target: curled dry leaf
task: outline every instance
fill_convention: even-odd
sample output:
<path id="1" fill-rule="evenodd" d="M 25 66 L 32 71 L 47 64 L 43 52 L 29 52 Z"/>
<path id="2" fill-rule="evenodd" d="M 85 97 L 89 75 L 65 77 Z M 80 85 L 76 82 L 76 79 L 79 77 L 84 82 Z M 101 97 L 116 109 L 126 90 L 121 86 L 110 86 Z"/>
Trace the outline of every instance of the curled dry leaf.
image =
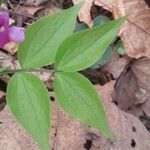
<path id="1" fill-rule="evenodd" d="M 90 12 L 93 2 L 93 0 L 85 0 L 85 2 L 82 8 L 79 13 L 79 20 L 82 22 L 84 22 L 91 27 L 93 24 L 91 17 Z M 74 4 L 77 4 L 81 2 L 81 0 L 72 0 Z"/>
<path id="2" fill-rule="evenodd" d="M 126 50 L 126 54 L 131 57 L 135 58 L 144 57 L 144 56 L 150 58 L 150 48 L 149 50 L 150 44 L 150 9 L 148 5 L 146 4 L 145 0 L 131 0 L 133 1 L 125 0 L 114 0 L 114 5 L 113 5 L 115 10 L 114 17 L 120 17 L 125 15 L 128 16 L 128 20 L 126 24 L 124 26 L 123 33 L 122 31 L 121 37 L 124 42 L 124 45 Z"/>
<path id="3" fill-rule="evenodd" d="M 149 86 L 150 80 L 150 59 L 139 59 L 141 60 L 136 60 L 133 62 L 127 67 L 126 68 L 117 81 L 115 86 L 116 96 L 116 100 L 118 104 L 118 105 L 121 109 L 126 110 L 131 107 L 135 105 L 144 103 L 145 102 L 150 99 L 150 84 Z"/>
<path id="4" fill-rule="evenodd" d="M 100 6 L 112 12 L 115 18 L 126 16 L 128 17 L 128 20 L 121 30 L 120 35 L 124 43 L 125 48 L 126 52 L 127 55 L 133 58 L 146 57 L 150 58 L 150 49 L 149 51 L 150 43 L 150 10 L 149 6 L 146 2 L 145 0 L 97 0 L 86 0 L 82 10 L 80 12 L 79 17 L 81 21 L 83 21 L 90 26 L 91 26 L 92 22 L 90 15 L 90 11 L 91 9 L 92 3 L 96 5 Z M 73 0 L 74 3 L 76 3 L 80 0 Z"/>
<path id="5" fill-rule="evenodd" d="M 108 1 L 104 0 L 95 0 L 94 3 L 96 5 L 100 6 L 109 11 L 111 11 L 112 10 L 113 0 L 106 0 Z"/>
<path id="6" fill-rule="evenodd" d="M 90 10 L 91 12 L 91 8 L 93 4 L 100 6 L 101 6 L 105 9 L 110 10 L 112 9 L 112 0 L 84 0 L 85 2 L 82 8 L 79 13 L 79 19 L 81 22 L 85 22 L 87 25 L 91 27 L 93 24 L 91 17 Z M 72 0 L 74 4 L 77 4 L 83 0 Z"/>
<path id="7" fill-rule="evenodd" d="M 16 53 L 18 48 L 18 44 L 16 43 L 11 41 L 11 42 L 6 44 L 4 48 L 7 52 L 8 51 L 11 55 L 14 55 Z"/>

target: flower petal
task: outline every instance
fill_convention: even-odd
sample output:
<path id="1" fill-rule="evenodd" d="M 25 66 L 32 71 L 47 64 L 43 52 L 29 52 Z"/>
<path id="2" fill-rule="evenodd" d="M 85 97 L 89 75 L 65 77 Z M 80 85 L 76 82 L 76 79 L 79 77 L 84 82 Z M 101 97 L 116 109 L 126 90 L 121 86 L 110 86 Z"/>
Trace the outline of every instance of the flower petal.
<path id="1" fill-rule="evenodd" d="M 6 44 L 10 42 L 8 31 L 9 30 L 4 30 L 6 31 L 0 32 L 0 48 L 3 48 L 5 45 Z"/>
<path id="2" fill-rule="evenodd" d="M 1 12 L 3 13 L 0 13 L 0 27 L 4 27 L 4 29 L 8 29 L 9 27 L 9 13 L 5 12 Z"/>
<path id="3" fill-rule="evenodd" d="M 11 41 L 19 43 L 24 41 L 25 37 L 24 32 L 24 28 L 18 27 L 11 27 L 9 30 L 9 36 Z"/>

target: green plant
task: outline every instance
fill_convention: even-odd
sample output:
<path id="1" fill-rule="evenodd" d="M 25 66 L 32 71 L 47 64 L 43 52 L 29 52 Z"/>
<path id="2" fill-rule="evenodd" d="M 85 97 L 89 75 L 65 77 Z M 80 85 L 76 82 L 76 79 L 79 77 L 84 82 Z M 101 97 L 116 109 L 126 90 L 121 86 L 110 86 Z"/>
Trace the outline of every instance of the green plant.
<path id="1" fill-rule="evenodd" d="M 26 32 L 26 40 L 19 46 L 18 55 L 19 62 L 22 68 L 17 70 L 3 69 L 1 67 L 1 74 L 10 73 L 15 73 L 10 79 L 8 83 L 6 100 L 13 115 L 28 132 L 38 143 L 43 150 L 49 150 L 49 134 L 51 123 L 51 106 L 48 91 L 45 85 L 36 76 L 31 73 L 34 71 L 41 71 L 39 68 L 44 66 L 54 64 L 54 79 L 55 88 L 54 88 L 59 106 L 71 116 L 86 124 L 96 128 L 112 140 L 113 135 L 107 121 L 103 107 L 99 99 L 99 96 L 89 80 L 77 72 L 87 68 L 94 64 L 98 60 L 115 37 L 121 24 L 125 21 L 125 18 L 121 18 L 96 27 L 92 29 L 88 29 L 81 32 L 73 33 L 77 14 L 82 4 L 79 4 L 69 9 L 41 19 L 33 24 Z"/>

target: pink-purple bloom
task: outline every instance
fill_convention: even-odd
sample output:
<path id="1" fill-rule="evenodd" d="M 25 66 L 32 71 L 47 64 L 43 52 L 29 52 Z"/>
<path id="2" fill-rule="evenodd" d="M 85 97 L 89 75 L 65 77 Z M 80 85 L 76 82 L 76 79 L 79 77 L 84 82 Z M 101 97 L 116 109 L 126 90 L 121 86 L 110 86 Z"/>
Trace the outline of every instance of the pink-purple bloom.
<path id="1" fill-rule="evenodd" d="M 24 28 L 20 27 L 15 27 L 17 26 L 10 27 L 9 24 L 9 13 L 5 12 L 1 12 L 3 13 L 0 13 L 0 48 L 3 48 L 5 45 L 6 44 L 10 42 L 11 41 L 18 43 L 22 42 L 22 40 L 23 42 L 25 37 L 24 32 Z"/>

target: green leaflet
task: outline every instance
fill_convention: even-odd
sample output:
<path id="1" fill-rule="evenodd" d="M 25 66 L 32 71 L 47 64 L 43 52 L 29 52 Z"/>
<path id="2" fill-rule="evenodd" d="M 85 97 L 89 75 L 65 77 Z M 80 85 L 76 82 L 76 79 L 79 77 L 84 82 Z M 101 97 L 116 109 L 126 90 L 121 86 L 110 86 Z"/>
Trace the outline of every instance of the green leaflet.
<path id="1" fill-rule="evenodd" d="M 73 117 L 82 122 L 98 129 L 110 138 L 114 138 L 111 131 L 108 125 L 103 107 L 101 103 L 100 102 L 99 97 L 96 91 L 93 87 L 89 80 L 85 78 L 85 77 L 78 73 L 56 72 L 55 77 L 55 91 L 58 102 L 61 107 Z"/>
<path id="2" fill-rule="evenodd" d="M 64 40 L 65 39 L 73 33 L 77 14 L 82 4 L 81 2 L 80 4 L 73 7 L 64 11 L 59 12 L 53 15 L 46 17 L 45 17 L 34 23 L 31 27 L 27 29 L 25 37 L 26 37 L 25 41 L 19 46 L 18 57 L 20 63 L 23 68 L 36 68 L 51 64 L 54 62 L 55 56 L 57 52 L 57 50 L 60 45 Z"/>
<path id="3" fill-rule="evenodd" d="M 6 95 L 8 105 L 10 109 L 15 117 L 20 123 L 28 132 L 38 143 L 41 147 L 42 150 L 49 150 L 49 138 L 50 118 L 50 102 L 48 92 L 44 84 L 35 76 L 29 73 L 16 73 L 9 81 L 7 89 L 7 97 Z"/>
<path id="4" fill-rule="evenodd" d="M 89 67 L 97 61 L 102 55 L 106 49 L 113 40 L 117 33 L 119 28 L 121 25 L 125 20 L 125 18 L 120 18 L 120 19 L 113 21 L 111 21 L 105 24 L 95 28 L 76 33 L 71 36 L 64 41 L 59 48 L 59 49 L 56 56 L 55 62 L 55 66 L 56 70 L 60 71 L 71 72 L 82 70 L 88 67 Z"/>

